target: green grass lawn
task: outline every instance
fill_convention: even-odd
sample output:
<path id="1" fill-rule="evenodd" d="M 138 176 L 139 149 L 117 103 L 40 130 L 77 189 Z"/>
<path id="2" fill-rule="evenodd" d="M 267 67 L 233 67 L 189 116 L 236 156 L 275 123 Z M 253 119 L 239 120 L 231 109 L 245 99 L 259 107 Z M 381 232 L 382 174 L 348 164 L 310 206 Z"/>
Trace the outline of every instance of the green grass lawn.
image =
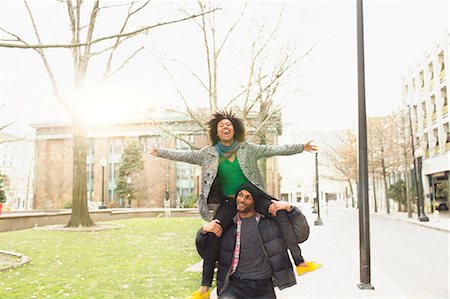
<path id="1" fill-rule="evenodd" d="M 0 233 L 0 246 L 2 250 L 18 252 L 30 257 L 32 261 L 24 266 L 0 272 L 0 298 L 155 298 L 183 298 L 197 288 L 201 280 L 201 273 L 182 272 L 187 268 L 201 259 L 195 249 L 195 234 L 203 222 L 195 218 L 146 218 L 115 221 L 125 225 L 124 229 L 94 232 L 68 232 L 28 230 Z"/>

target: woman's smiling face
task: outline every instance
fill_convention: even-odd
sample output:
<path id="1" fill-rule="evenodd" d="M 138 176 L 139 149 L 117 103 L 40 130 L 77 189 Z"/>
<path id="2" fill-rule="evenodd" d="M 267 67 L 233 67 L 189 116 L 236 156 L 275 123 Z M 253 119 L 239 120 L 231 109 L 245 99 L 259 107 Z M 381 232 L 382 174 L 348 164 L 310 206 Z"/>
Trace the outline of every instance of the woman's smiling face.
<path id="1" fill-rule="evenodd" d="M 228 143 L 233 142 L 234 138 L 234 127 L 232 123 L 229 119 L 223 119 L 217 123 L 217 133 L 218 137 L 222 142 L 223 143 Z"/>

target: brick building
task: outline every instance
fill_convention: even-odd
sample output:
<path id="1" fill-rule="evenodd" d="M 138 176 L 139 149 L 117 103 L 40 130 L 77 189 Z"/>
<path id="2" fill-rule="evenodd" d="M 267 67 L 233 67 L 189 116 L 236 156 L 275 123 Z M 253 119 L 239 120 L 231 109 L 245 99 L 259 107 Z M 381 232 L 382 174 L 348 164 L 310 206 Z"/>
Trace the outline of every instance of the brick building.
<path id="1" fill-rule="evenodd" d="M 148 148 L 152 145 L 160 147 L 176 149 L 187 149 L 191 147 L 174 136 L 178 136 L 199 148 L 209 144 L 208 137 L 200 127 L 187 117 L 180 114 L 165 112 L 163 116 L 154 118 L 150 120 L 137 120 L 117 123 L 109 125 L 97 125 L 88 127 L 87 135 L 88 139 L 87 174 L 88 200 L 97 204 L 101 204 L 103 198 L 105 205 L 115 201 L 123 203 L 123 199 L 119 198 L 115 191 L 122 152 L 128 141 L 135 140 L 139 141 L 143 152 L 144 170 L 139 182 L 132 182 L 138 190 L 137 200 L 132 203 L 132 207 L 178 207 L 183 200 L 190 195 L 197 196 L 200 189 L 200 167 L 184 163 L 176 162 L 154 157 L 148 154 Z M 35 176 L 34 189 L 34 209 L 53 209 L 62 208 L 65 203 L 71 202 L 73 169 L 72 160 L 72 137 L 70 125 L 58 124 L 33 124 L 36 131 Z M 280 176 L 278 172 L 277 157 L 266 160 L 267 176 L 266 184 L 268 192 L 279 198 L 280 192 Z M 267 143 L 276 145 L 278 137 L 281 133 L 281 126 L 271 126 L 267 131 Z M 251 140 L 251 127 L 248 131 Z M 167 196 L 168 200 L 164 201 Z"/>

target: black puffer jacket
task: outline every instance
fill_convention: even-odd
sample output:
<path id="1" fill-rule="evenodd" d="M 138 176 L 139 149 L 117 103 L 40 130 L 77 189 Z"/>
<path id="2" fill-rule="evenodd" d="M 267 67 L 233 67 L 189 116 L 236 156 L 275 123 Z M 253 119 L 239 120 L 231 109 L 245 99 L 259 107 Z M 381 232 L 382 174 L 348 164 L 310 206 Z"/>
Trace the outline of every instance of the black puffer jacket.
<path id="1" fill-rule="evenodd" d="M 264 251 L 269 259 L 270 265 L 272 269 L 274 286 L 278 286 L 281 290 L 296 284 L 296 280 L 290 260 L 287 251 L 287 247 L 280 231 L 277 223 L 269 218 L 261 215 L 258 227 Z M 228 285 L 234 249 L 236 241 L 236 224 L 224 233 L 221 239 L 221 250 L 218 263 L 217 282 L 217 288 L 219 296 Z M 199 232 L 196 240 L 198 252 L 202 253 L 206 239 L 206 235 Z"/>

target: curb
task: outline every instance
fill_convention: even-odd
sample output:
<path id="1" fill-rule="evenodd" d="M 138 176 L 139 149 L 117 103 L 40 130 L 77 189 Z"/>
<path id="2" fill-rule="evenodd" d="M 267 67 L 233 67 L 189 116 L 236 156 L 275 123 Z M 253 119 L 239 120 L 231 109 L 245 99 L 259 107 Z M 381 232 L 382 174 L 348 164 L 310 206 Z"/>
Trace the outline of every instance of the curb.
<path id="1" fill-rule="evenodd" d="M 425 224 L 430 222 L 424 222 L 414 221 L 406 219 L 395 217 L 393 217 L 381 214 L 377 214 L 376 216 L 378 216 L 394 221 L 401 221 L 403 222 L 412 224 L 428 228 L 445 232 L 450 233 L 450 229 L 448 226 L 447 228 L 439 227 L 431 225 L 429 225 Z"/>
<path id="2" fill-rule="evenodd" d="M 0 254 L 9 255 L 17 258 L 21 260 L 19 262 L 6 267 L 2 267 L 0 268 L 0 272 L 13 268 L 18 267 L 30 262 L 31 260 L 29 257 L 18 253 L 5 251 L 4 250 L 0 250 Z"/>

